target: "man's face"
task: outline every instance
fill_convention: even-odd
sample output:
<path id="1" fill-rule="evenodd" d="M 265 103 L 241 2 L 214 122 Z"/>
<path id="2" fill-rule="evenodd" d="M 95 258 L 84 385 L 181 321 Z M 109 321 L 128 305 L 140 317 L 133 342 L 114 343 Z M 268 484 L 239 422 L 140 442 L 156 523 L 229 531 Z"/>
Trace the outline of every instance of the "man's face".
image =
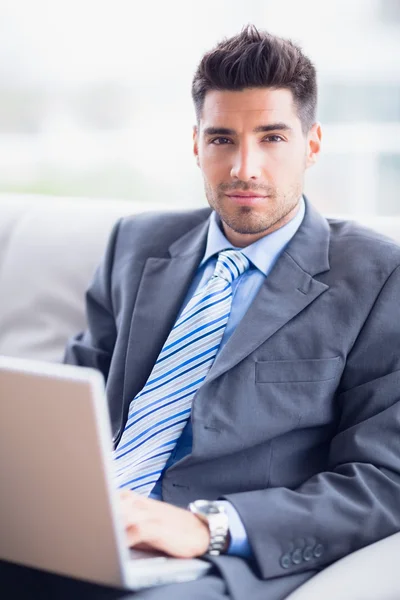
<path id="1" fill-rule="evenodd" d="M 316 123 L 307 134 L 303 133 L 291 92 L 286 89 L 252 88 L 241 91 L 210 91 L 206 95 L 199 126 L 194 128 L 194 152 L 204 178 L 206 196 L 210 205 L 220 216 L 226 237 L 236 246 L 243 247 L 281 227 L 293 217 L 297 210 L 302 191 L 305 170 L 315 162 L 320 148 L 321 129 Z"/>

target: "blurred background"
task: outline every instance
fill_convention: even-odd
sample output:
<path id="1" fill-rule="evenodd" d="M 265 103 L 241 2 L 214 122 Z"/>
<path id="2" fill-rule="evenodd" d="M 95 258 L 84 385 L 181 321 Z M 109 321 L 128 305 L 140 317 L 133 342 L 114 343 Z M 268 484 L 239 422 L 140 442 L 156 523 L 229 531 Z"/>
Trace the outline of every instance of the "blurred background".
<path id="1" fill-rule="evenodd" d="M 318 116 L 324 131 L 323 153 L 318 164 L 307 173 L 306 193 L 322 212 L 400 215 L 400 0 L 301 0 L 201 0 L 138 1 L 132 0 L 0 0 L 0 192 L 34 193 L 64 196 L 107 197 L 198 206 L 205 202 L 201 177 L 193 160 L 191 139 L 194 116 L 190 93 L 191 79 L 201 55 L 223 37 L 237 33 L 247 22 L 298 42 L 318 67 L 320 90 Z"/>

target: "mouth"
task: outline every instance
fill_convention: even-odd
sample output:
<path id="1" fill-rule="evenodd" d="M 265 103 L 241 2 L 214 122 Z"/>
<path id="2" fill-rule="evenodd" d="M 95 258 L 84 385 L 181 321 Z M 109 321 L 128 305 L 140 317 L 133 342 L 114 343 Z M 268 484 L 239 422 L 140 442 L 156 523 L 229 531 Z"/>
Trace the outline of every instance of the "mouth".
<path id="1" fill-rule="evenodd" d="M 237 192 L 239 193 L 224 194 L 231 200 L 236 203 L 243 205 L 251 205 L 256 204 L 268 197 L 269 196 L 257 194 L 253 192 Z"/>

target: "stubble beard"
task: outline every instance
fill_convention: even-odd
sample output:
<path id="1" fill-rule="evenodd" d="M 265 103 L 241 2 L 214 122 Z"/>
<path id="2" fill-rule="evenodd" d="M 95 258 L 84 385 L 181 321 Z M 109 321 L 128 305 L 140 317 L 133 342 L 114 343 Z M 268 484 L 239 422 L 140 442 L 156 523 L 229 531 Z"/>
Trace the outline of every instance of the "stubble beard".
<path id="1" fill-rule="evenodd" d="M 224 184 L 213 191 L 205 181 L 205 192 L 209 204 L 218 214 L 223 222 L 232 230 L 239 234 L 259 234 L 265 232 L 274 227 L 277 223 L 285 218 L 297 205 L 302 193 L 302 188 L 301 184 L 294 185 L 286 193 L 281 194 L 275 189 L 258 187 L 257 189 L 243 185 L 236 187 L 242 191 L 247 191 L 251 190 L 268 195 L 267 201 L 271 208 L 271 212 L 259 212 L 259 209 L 251 206 L 238 206 L 233 210 L 226 209 L 223 202 L 227 200 L 223 190 Z M 230 186 L 228 191 L 232 192 L 234 188 Z"/>

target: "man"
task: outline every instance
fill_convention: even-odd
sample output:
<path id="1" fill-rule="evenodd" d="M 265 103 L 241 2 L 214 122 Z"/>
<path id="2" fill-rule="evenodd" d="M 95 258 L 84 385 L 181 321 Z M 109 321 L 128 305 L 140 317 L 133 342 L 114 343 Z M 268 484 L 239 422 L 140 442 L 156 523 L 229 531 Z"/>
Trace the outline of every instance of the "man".
<path id="1" fill-rule="evenodd" d="M 148 214 L 122 220 L 114 229 L 106 255 L 87 294 L 88 331 L 72 340 L 66 352 L 66 362 L 98 368 L 106 379 L 122 508 L 130 545 L 142 548 L 155 548 L 177 557 L 195 557 L 212 550 L 216 572 L 200 581 L 150 590 L 137 597 L 156 598 L 283 598 L 325 566 L 364 546 L 400 530 L 400 247 L 379 235 L 350 222 L 325 220 L 302 195 L 305 170 L 316 162 L 321 146 L 321 128 L 315 119 L 317 92 L 315 68 L 293 43 L 249 27 L 204 55 L 194 77 L 192 91 L 197 117 L 194 133 L 194 154 L 203 176 L 209 208 L 178 214 Z M 208 516 L 211 511 L 217 512 L 218 532 Z M 203 510 L 195 501 L 201 499 L 209 500 Z"/>

